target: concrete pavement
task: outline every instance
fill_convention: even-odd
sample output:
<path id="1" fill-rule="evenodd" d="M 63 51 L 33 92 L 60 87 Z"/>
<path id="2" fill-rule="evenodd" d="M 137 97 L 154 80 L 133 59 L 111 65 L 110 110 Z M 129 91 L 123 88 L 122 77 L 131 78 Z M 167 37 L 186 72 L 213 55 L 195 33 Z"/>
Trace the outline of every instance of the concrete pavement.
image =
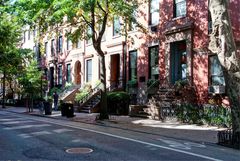
<path id="1" fill-rule="evenodd" d="M 52 118 L 57 119 L 62 119 L 84 123 L 91 124 L 95 124 L 101 126 L 106 126 L 114 128 L 119 128 L 127 130 L 136 131 L 144 133 L 172 138 L 185 140 L 203 143 L 208 144 L 217 143 L 217 132 L 220 130 L 224 130 L 217 127 L 209 126 L 204 125 L 202 126 L 191 124 L 184 124 L 175 120 L 168 121 L 164 122 L 156 120 L 146 119 L 134 117 L 124 116 L 120 116 L 110 115 L 110 119 L 101 121 L 95 118 L 100 114 L 96 113 L 90 114 L 83 113 L 79 113 L 75 112 L 75 117 L 71 118 L 67 118 L 62 116 L 60 111 L 52 111 L 52 115 L 45 115 L 38 110 L 39 109 L 35 109 L 29 113 L 25 107 L 8 107 L 5 109 L 0 109 L 2 110 L 11 112 L 29 114 L 39 116 Z"/>

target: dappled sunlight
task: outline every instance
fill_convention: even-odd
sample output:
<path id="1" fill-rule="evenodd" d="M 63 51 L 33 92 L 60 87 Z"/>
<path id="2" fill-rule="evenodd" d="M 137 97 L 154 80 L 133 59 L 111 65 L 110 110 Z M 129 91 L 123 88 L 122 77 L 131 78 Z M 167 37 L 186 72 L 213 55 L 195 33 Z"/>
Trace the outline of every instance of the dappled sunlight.
<path id="1" fill-rule="evenodd" d="M 152 127 L 159 128 L 174 129 L 191 130 L 212 130 L 217 131 L 225 129 L 223 128 L 219 128 L 214 126 L 210 126 L 202 125 L 202 126 L 194 124 L 184 124 L 180 122 L 176 121 L 166 121 L 164 122 L 156 120 L 144 119 L 139 119 L 137 120 L 133 120 L 132 123 L 138 125 Z"/>

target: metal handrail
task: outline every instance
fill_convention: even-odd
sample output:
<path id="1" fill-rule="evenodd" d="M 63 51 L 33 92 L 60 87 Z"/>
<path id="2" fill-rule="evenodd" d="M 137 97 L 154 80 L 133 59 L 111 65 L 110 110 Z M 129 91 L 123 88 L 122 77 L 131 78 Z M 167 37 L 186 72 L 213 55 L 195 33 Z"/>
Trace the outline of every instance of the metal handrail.
<path id="1" fill-rule="evenodd" d="M 160 83 L 160 80 L 156 80 L 147 88 L 147 92 L 149 92 L 149 90 L 153 88 L 157 83 Z"/>
<path id="2" fill-rule="evenodd" d="M 94 95 L 96 93 L 101 90 L 99 87 L 101 84 L 99 84 L 90 91 L 80 100 L 79 99 L 79 103 L 81 103 L 81 104 L 85 102 L 90 99 L 90 97 Z"/>

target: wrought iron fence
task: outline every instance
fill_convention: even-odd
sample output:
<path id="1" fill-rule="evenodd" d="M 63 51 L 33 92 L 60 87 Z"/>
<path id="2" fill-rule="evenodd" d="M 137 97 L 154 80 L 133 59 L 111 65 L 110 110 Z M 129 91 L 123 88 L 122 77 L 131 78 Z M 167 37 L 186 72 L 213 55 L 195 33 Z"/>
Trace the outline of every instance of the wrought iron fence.
<path id="1" fill-rule="evenodd" d="M 240 132 L 235 132 L 234 134 L 232 130 L 227 130 L 225 131 L 219 131 L 218 134 L 218 144 L 221 145 L 233 148 L 240 149 Z"/>

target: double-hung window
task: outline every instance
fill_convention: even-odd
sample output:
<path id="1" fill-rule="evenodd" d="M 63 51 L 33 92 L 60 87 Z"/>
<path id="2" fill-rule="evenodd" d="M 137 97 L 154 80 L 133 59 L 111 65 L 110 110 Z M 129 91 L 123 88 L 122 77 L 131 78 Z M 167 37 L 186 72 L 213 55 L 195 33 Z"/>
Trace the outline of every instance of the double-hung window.
<path id="1" fill-rule="evenodd" d="M 70 38 L 68 38 L 67 41 L 67 50 L 71 50 L 72 48 L 72 42 Z"/>
<path id="2" fill-rule="evenodd" d="M 154 47 L 150 47 L 149 50 L 149 78 L 152 79 L 158 79 L 159 77 L 159 65 L 158 67 L 159 61 L 159 47 L 157 46 L 152 46 Z"/>
<path id="3" fill-rule="evenodd" d="M 88 45 L 92 44 L 92 30 L 89 26 L 87 32 L 87 37 L 86 44 Z"/>
<path id="4" fill-rule="evenodd" d="M 58 68 L 58 85 L 62 85 L 62 66 L 61 64 Z"/>
<path id="5" fill-rule="evenodd" d="M 174 17 L 182 17 L 186 15 L 186 0 L 174 0 Z"/>
<path id="6" fill-rule="evenodd" d="M 54 56 L 55 54 L 55 39 L 52 39 L 51 42 L 51 56 Z"/>
<path id="7" fill-rule="evenodd" d="M 136 80 L 137 78 L 137 52 L 135 49 L 134 51 L 130 51 L 129 54 L 129 80 Z"/>
<path id="8" fill-rule="evenodd" d="M 86 72 L 87 70 L 86 75 L 86 82 L 91 82 L 92 80 L 92 59 L 90 59 L 86 61 Z"/>
<path id="9" fill-rule="evenodd" d="M 225 81 L 223 73 L 222 67 L 218 59 L 217 55 L 212 55 L 214 56 L 210 56 L 210 84 L 213 85 L 225 85 Z"/>
<path id="10" fill-rule="evenodd" d="M 67 82 L 71 82 L 71 64 L 67 64 L 67 68 L 66 71 L 67 69 L 66 74 L 66 80 Z"/>
<path id="11" fill-rule="evenodd" d="M 120 29 L 121 27 L 120 22 L 120 18 L 118 16 L 114 16 L 113 23 L 113 36 L 118 36 L 120 33 Z"/>
<path id="12" fill-rule="evenodd" d="M 161 0 L 150 0 L 150 3 L 149 8 L 150 6 L 149 12 L 150 10 L 149 16 L 150 14 L 149 19 L 149 25 L 157 25 L 159 22 L 159 5 L 160 7 L 159 1 Z"/>
<path id="13" fill-rule="evenodd" d="M 58 52 L 61 53 L 62 53 L 63 45 L 62 36 L 59 36 L 58 43 Z"/>
<path id="14" fill-rule="evenodd" d="M 44 50 L 45 56 L 48 56 L 48 42 L 45 42 L 44 46 Z"/>

